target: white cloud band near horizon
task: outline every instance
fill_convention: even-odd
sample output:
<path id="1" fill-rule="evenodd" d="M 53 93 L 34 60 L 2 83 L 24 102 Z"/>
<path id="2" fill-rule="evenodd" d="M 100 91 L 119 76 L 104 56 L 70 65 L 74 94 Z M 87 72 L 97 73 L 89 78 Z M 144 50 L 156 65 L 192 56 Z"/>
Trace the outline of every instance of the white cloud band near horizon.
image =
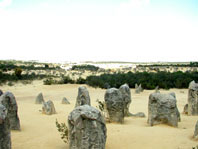
<path id="1" fill-rule="evenodd" d="M 31 11 L 24 13 L 15 13 L 5 12 L 5 14 L 0 16 L 0 48 L 2 52 L 0 59 L 14 59 L 31 60 L 54 61 L 135 61 L 190 61 L 198 61 L 197 54 L 198 46 L 197 42 L 198 36 L 198 25 L 197 21 L 188 20 L 187 18 L 170 14 L 165 16 L 157 15 L 131 15 L 127 15 L 134 6 L 138 9 L 139 5 L 149 5 L 149 0 L 142 0 L 143 3 L 138 3 L 138 0 L 134 0 L 128 5 L 125 3 L 113 9 L 115 15 L 86 15 L 90 12 L 94 12 L 97 13 L 102 7 L 106 12 L 105 7 L 99 6 L 83 6 L 82 12 L 85 14 L 79 15 L 82 8 L 76 6 L 68 8 L 77 10 L 74 15 L 58 15 L 51 13 Z M 66 11 L 71 13 L 71 10 Z"/>

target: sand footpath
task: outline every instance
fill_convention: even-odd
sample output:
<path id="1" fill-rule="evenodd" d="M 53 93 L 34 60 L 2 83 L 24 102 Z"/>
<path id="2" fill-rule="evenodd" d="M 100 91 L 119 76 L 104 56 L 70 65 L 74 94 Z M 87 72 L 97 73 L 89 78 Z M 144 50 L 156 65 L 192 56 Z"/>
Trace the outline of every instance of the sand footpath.
<path id="1" fill-rule="evenodd" d="M 67 117 L 74 107 L 79 85 L 74 84 L 60 85 L 53 85 L 49 86 L 43 85 L 42 81 L 34 81 L 33 83 L 27 85 L 19 84 L 12 86 L 0 86 L 0 89 L 4 91 L 11 91 L 15 95 L 18 105 L 20 121 L 21 121 L 21 131 L 11 131 L 12 141 L 12 149 L 67 149 L 68 145 L 61 140 L 59 132 L 58 132 L 55 124 L 56 118 L 59 122 L 63 122 L 67 123 Z M 139 118 L 129 117 L 124 119 L 124 124 L 119 124 L 107 123 L 107 138 L 106 149 L 177 149 L 191 149 L 198 144 L 198 141 L 193 140 L 192 137 L 196 121 L 198 120 L 198 116 L 187 116 L 182 113 L 184 105 L 187 103 L 187 99 L 188 89 L 181 89 L 159 90 L 163 93 L 176 92 L 177 105 L 181 115 L 181 123 L 180 121 L 177 128 L 172 127 L 162 124 L 151 127 L 147 125 L 148 105 L 148 98 L 150 93 L 155 92 L 152 90 L 144 90 L 144 92 L 136 95 L 134 89 L 131 89 L 132 98 L 132 102 L 130 106 L 130 112 L 134 113 L 139 112 L 143 112 L 146 114 L 146 118 Z M 45 101 L 49 100 L 49 99 L 53 101 L 57 112 L 57 114 L 49 116 L 41 113 L 42 105 L 38 105 L 34 104 L 36 96 L 41 92 L 43 93 Z M 91 99 L 92 106 L 97 107 L 96 99 L 104 100 L 105 90 L 97 88 L 97 89 L 87 86 Z M 66 97 L 70 101 L 71 105 L 65 105 L 61 104 L 62 97 Z"/>

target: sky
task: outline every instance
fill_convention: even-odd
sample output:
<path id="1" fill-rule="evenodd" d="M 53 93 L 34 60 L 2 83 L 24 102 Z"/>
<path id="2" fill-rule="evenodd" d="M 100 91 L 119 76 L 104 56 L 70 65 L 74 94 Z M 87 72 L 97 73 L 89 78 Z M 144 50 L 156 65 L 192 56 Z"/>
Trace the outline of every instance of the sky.
<path id="1" fill-rule="evenodd" d="M 0 59 L 34 60 L 55 62 L 72 61 L 119 61 L 142 62 L 146 62 L 169 61 L 173 62 L 194 61 L 198 61 L 198 0 L 0 0 Z"/>

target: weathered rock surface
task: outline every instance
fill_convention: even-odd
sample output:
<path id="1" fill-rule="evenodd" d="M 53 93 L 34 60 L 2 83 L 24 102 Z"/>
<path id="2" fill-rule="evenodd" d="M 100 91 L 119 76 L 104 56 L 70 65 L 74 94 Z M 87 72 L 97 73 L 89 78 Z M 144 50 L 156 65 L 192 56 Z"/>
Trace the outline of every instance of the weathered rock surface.
<path id="1" fill-rule="evenodd" d="M 11 149 L 11 138 L 10 129 L 10 125 L 9 120 L 7 116 L 7 110 L 1 103 L 0 105 L 0 149 Z"/>
<path id="2" fill-rule="evenodd" d="M 190 82 L 189 86 L 188 95 L 188 115 L 198 115 L 198 83 L 195 83 L 195 81 L 191 81 L 193 82 Z"/>
<path id="3" fill-rule="evenodd" d="M 0 88 L 0 97 L 3 93 L 3 92 Z"/>
<path id="4" fill-rule="evenodd" d="M 42 92 L 41 94 L 40 92 L 36 98 L 35 103 L 36 104 L 40 104 L 44 103 L 44 100 Z"/>
<path id="5" fill-rule="evenodd" d="M 176 105 L 176 112 L 178 119 L 179 123 L 181 120 L 180 113 L 178 109 L 177 104 Z M 172 92 L 168 94 L 172 95 L 176 100 L 176 94 L 174 92 Z"/>
<path id="6" fill-rule="evenodd" d="M 53 102 L 51 100 L 47 100 L 49 101 L 43 103 L 42 112 L 44 114 L 49 115 L 56 114 L 56 112 Z"/>
<path id="7" fill-rule="evenodd" d="M 150 126 L 154 126 L 152 125 L 163 123 L 176 127 L 178 126 L 178 122 L 180 118 L 178 116 L 178 111 L 176 103 L 176 99 L 173 95 L 173 93 L 167 94 L 155 93 L 151 93 L 149 97 L 148 110 L 148 121 L 147 121 Z"/>
<path id="8" fill-rule="evenodd" d="M 64 104 L 70 104 L 70 103 L 66 97 L 63 98 L 61 103 Z"/>
<path id="9" fill-rule="evenodd" d="M 193 137 L 196 138 L 198 138 L 198 122 L 197 120 L 195 127 L 194 133 Z"/>
<path id="10" fill-rule="evenodd" d="M 123 84 L 125 85 L 122 85 L 119 89 L 122 95 L 122 96 L 124 103 L 124 116 L 130 116 L 129 107 L 132 100 L 131 99 L 131 94 L 129 86 L 127 84 Z"/>
<path id="11" fill-rule="evenodd" d="M 138 84 L 135 84 L 135 93 L 140 94 L 138 93 L 143 92 L 143 88 L 141 87 L 141 83 L 138 87 Z"/>
<path id="12" fill-rule="evenodd" d="M 72 149 L 105 149 L 106 139 L 107 136 L 106 135 L 107 131 L 105 122 L 103 117 L 100 112 L 100 111 L 95 108 L 88 105 L 82 105 L 84 106 L 79 106 L 77 107 L 69 114 L 68 119 L 69 139 L 69 148 Z"/>
<path id="13" fill-rule="evenodd" d="M 122 96 L 122 94 L 119 90 L 115 88 L 110 88 L 112 89 L 107 89 L 105 95 L 105 102 L 109 117 L 109 121 L 112 122 L 123 123 L 124 121 L 124 104 Z"/>
<path id="14" fill-rule="evenodd" d="M 91 105 L 89 93 L 86 87 L 84 86 L 82 86 L 78 88 L 78 95 L 76 100 L 76 104 L 75 107 L 87 104 L 87 105 Z"/>
<path id="15" fill-rule="evenodd" d="M 185 104 L 183 111 L 183 114 L 188 114 L 188 104 Z"/>
<path id="16" fill-rule="evenodd" d="M 14 95 L 10 92 L 5 92 L 4 94 L 0 96 L 0 104 L 4 105 L 6 108 L 8 112 L 7 116 L 10 122 L 10 129 L 13 130 L 20 130 L 20 121 L 18 115 L 18 106 Z"/>

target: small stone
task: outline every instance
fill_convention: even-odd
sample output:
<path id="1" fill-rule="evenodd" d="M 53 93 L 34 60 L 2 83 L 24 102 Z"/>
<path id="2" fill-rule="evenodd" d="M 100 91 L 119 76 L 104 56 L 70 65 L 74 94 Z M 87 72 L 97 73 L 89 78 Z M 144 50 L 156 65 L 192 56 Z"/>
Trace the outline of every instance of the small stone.
<path id="1" fill-rule="evenodd" d="M 188 104 L 185 104 L 183 112 L 184 114 L 188 114 Z"/>
<path id="2" fill-rule="evenodd" d="M 53 102 L 51 100 L 47 100 L 49 101 L 43 103 L 42 112 L 44 114 L 49 115 L 56 114 L 56 112 Z"/>
<path id="3" fill-rule="evenodd" d="M 160 93 L 159 88 L 159 86 L 156 86 L 155 91 L 155 93 Z"/>
<path id="4" fill-rule="evenodd" d="M 70 104 L 70 103 L 66 97 L 63 98 L 61 103 L 64 104 Z"/>
<path id="5" fill-rule="evenodd" d="M 143 92 L 143 88 L 141 87 L 141 83 L 138 87 L 138 84 L 135 84 L 135 93 L 140 94 L 138 93 Z"/>
<path id="6" fill-rule="evenodd" d="M 144 113 L 143 112 L 139 112 L 135 114 L 132 114 L 131 116 L 144 118 L 145 117 L 146 117 Z"/>

